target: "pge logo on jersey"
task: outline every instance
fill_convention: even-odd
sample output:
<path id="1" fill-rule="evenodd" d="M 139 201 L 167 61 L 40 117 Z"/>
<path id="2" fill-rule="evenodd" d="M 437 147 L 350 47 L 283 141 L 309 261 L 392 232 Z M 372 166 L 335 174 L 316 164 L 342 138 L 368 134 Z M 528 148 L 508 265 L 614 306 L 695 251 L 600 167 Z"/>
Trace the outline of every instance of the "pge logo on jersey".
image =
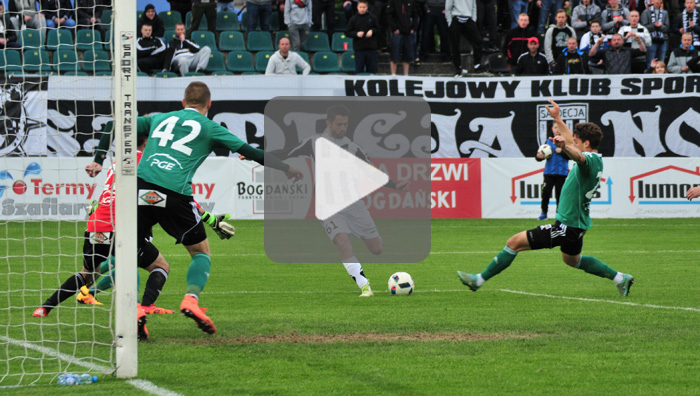
<path id="1" fill-rule="evenodd" d="M 693 170 L 687 169 L 672 165 L 660 168 L 631 177 L 629 181 L 629 198 L 632 203 L 636 202 L 640 205 L 647 205 L 666 204 L 677 205 L 696 204 L 700 203 L 699 201 L 688 201 L 685 197 L 688 190 L 693 187 L 700 186 L 700 167 Z"/>
<path id="2" fill-rule="evenodd" d="M 0 172 L 0 195 L 1 198 L 4 194 L 5 190 L 9 188 L 17 195 L 22 195 L 28 190 L 27 183 L 21 179 L 15 180 L 11 172 L 7 170 L 4 170 Z M 30 175 L 39 175 L 42 169 L 39 163 L 35 162 L 31 162 L 26 168 L 23 175 L 23 179 Z"/>

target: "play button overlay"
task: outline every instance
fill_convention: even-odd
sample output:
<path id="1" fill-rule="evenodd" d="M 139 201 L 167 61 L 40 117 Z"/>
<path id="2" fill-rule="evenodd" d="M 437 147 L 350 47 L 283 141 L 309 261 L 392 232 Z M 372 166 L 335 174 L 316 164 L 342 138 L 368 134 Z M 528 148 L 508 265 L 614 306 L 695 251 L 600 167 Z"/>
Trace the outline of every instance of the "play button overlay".
<path id="1" fill-rule="evenodd" d="M 315 216 L 320 220 L 324 221 L 385 185 L 389 182 L 389 176 L 383 172 L 333 143 L 325 137 L 320 137 L 314 140 L 315 150 L 314 175 L 316 180 L 315 187 Z"/>
<path id="2" fill-rule="evenodd" d="M 350 98 L 340 97 L 280 97 L 270 100 L 265 107 L 264 131 L 246 129 L 247 138 L 264 136 L 265 167 L 246 161 L 237 161 L 237 206 L 249 200 L 253 219 L 263 213 L 265 252 L 269 259 L 282 263 L 333 263 L 337 265 L 349 257 L 363 264 L 365 275 L 372 279 L 373 272 L 368 263 L 414 263 L 423 261 L 430 253 L 431 223 L 430 153 L 432 145 L 430 108 L 424 100 L 415 97 L 383 98 L 372 97 Z M 293 183 L 281 171 L 269 166 L 278 159 L 302 172 L 304 178 Z M 252 193 L 249 198 L 241 195 Z"/>

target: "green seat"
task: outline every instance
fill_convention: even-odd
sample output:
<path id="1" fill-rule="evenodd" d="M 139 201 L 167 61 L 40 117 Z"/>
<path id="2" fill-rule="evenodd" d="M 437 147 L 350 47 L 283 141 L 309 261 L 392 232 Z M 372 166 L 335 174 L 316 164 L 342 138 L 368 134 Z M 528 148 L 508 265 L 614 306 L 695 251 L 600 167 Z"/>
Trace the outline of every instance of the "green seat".
<path id="1" fill-rule="evenodd" d="M 201 47 L 206 46 L 213 50 L 217 50 L 216 41 L 214 33 L 207 31 L 198 30 L 191 34 L 191 38 L 195 43 Z"/>
<path id="2" fill-rule="evenodd" d="M 343 52 L 353 50 L 353 42 L 352 38 L 348 37 L 342 32 L 333 33 L 332 44 L 331 48 L 333 52 Z M 347 49 L 343 45 L 347 43 Z"/>
<path id="3" fill-rule="evenodd" d="M 291 42 L 291 37 L 288 31 L 286 30 L 280 30 L 275 32 L 275 43 L 279 43 L 279 40 L 284 37 L 288 38 Z"/>
<path id="4" fill-rule="evenodd" d="M 105 41 L 103 45 L 103 49 L 111 52 L 114 39 L 111 28 L 106 29 L 105 37 Z"/>
<path id="5" fill-rule="evenodd" d="M 338 58 L 336 54 L 332 52 L 316 52 L 313 57 L 313 70 L 320 73 L 326 73 L 341 72 L 338 64 Z"/>
<path id="6" fill-rule="evenodd" d="M 86 51 L 83 56 L 83 62 L 82 60 L 83 70 L 89 73 L 111 72 L 112 68 L 108 53 L 102 50 L 95 50 L 93 51 Z"/>
<path id="7" fill-rule="evenodd" d="M 112 9 L 104 9 L 102 15 L 100 19 L 103 24 L 107 25 L 111 24 L 113 12 Z"/>
<path id="8" fill-rule="evenodd" d="M 52 65 L 53 71 L 62 74 L 69 72 L 76 72 L 80 70 L 78 62 L 78 57 L 75 50 L 71 49 L 62 49 L 55 52 L 53 61 Z"/>
<path id="9" fill-rule="evenodd" d="M 46 49 L 50 51 L 56 51 L 60 49 L 68 49 L 73 47 L 73 38 L 72 31 L 68 29 L 62 28 L 57 29 L 49 29 L 47 34 L 46 45 Z"/>
<path id="10" fill-rule="evenodd" d="M 182 19 L 179 11 L 174 11 L 162 11 L 157 14 L 163 19 L 165 29 L 175 29 L 175 25 L 178 23 L 181 23 Z"/>
<path id="11" fill-rule="evenodd" d="M 227 69 L 232 72 L 249 72 L 255 70 L 253 60 L 252 54 L 247 51 L 231 51 L 228 55 Z"/>
<path id="12" fill-rule="evenodd" d="M 341 56 L 341 71 L 351 73 L 355 71 L 355 58 L 354 51 L 346 51 L 348 52 L 344 52 Z"/>
<path id="13" fill-rule="evenodd" d="M 145 11 L 143 10 L 137 10 L 136 14 L 137 16 L 137 20 L 141 18 L 143 15 Z"/>
<path id="14" fill-rule="evenodd" d="M 247 31 L 247 26 L 248 22 L 247 11 L 243 11 L 240 19 L 241 30 L 246 31 Z"/>
<path id="15" fill-rule="evenodd" d="M 304 46 L 304 50 L 310 52 L 320 52 L 325 51 L 327 52 L 331 50 L 330 47 L 328 37 L 325 32 L 310 32 L 310 33 Z"/>
<path id="16" fill-rule="evenodd" d="M 26 29 L 21 32 L 20 38 L 20 44 L 23 50 L 34 49 L 38 49 L 43 47 L 43 39 L 40 31 L 35 29 Z"/>
<path id="17" fill-rule="evenodd" d="M 307 53 L 302 51 L 300 51 L 296 53 L 301 56 L 306 62 L 310 64 L 310 59 Z M 297 73 L 301 73 L 303 69 L 296 67 Z"/>
<path id="18" fill-rule="evenodd" d="M 22 72 L 22 66 L 19 51 L 15 50 L 0 50 L 0 71 L 5 73 L 18 72 Z"/>
<path id="19" fill-rule="evenodd" d="M 166 30 L 164 33 L 163 40 L 166 45 L 169 45 L 171 41 L 175 39 L 176 37 L 176 35 L 175 30 Z"/>
<path id="20" fill-rule="evenodd" d="M 137 76 L 149 77 L 147 76 L 149 76 L 148 73 L 143 72 L 139 71 L 138 73 L 137 71 Z"/>
<path id="21" fill-rule="evenodd" d="M 24 52 L 23 71 L 29 73 L 49 73 L 51 70 L 51 66 L 49 57 L 48 52 L 42 49 L 32 49 Z"/>
<path id="22" fill-rule="evenodd" d="M 102 40 L 100 31 L 95 30 L 91 30 L 86 29 L 77 31 L 76 42 L 76 49 L 80 51 L 87 51 L 91 50 L 100 49 L 102 45 Z"/>
<path id="23" fill-rule="evenodd" d="M 206 15 L 203 15 L 200 21 L 199 25 L 198 30 L 207 30 L 208 28 Z M 192 20 L 192 13 L 190 10 L 186 15 L 186 28 L 189 32 L 191 26 Z"/>
<path id="24" fill-rule="evenodd" d="M 335 12 L 334 19 L 334 29 L 338 31 L 343 31 L 346 29 L 347 25 L 347 20 L 344 12 L 340 11 L 342 12 Z"/>
<path id="25" fill-rule="evenodd" d="M 220 32 L 219 45 L 219 50 L 224 52 L 233 51 L 242 51 L 246 50 L 244 37 L 242 32 L 236 31 L 226 31 L 221 33 Z"/>
<path id="26" fill-rule="evenodd" d="M 158 72 L 157 74 L 156 72 L 156 77 L 163 78 L 175 78 L 179 76 L 175 73 L 171 72 Z"/>
<path id="27" fill-rule="evenodd" d="M 248 33 L 247 42 L 249 52 L 250 51 L 256 52 L 259 51 L 273 51 L 273 47 L 272 40 L 270 32 L 262 31 L 254 31 Z"/>
<path id="28" fill-rule="evenodd" d="M 265 73 L 269 59 L 273 52 L 269 51 L 261 51 L 257 53 L 256 52 L 255 61 L 255 70 L 259 72 Z"/>
<path id="29" fill-rule="evenodd" d="M 88 76 L 88 74 L 83 71 L 71 71 L 64 74 L 67 76 Z"/>
<path id="30" fill-rule="evenodd" d="M 209 61 L 206 68 L 206 71 L 211 72 L 226 71 L 226 67 L 223 54 L 219 51 L 213 50 L 210 55 Z"/>
<path id="31" fill-rule="evenodd" d="M 234 12 L 226 11 L 217 13 L 217 31 L 241 31 L 240 26 L 237 14 Z"/>

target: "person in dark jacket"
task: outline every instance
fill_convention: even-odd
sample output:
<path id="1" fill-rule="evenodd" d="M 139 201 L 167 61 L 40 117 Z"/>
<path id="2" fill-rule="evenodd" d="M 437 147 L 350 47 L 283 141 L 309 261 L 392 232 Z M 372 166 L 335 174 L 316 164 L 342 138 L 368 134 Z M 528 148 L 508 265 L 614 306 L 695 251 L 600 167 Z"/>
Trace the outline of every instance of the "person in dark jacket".
<path id="1" fill-rule="evenodd" d="M 191 0 L 167 0 L 170 4 L 170 10 L 179 12 L 181 16 L 183 23 L 186 23 L 186 14 L 192 10 L 192 4 Z"/>
<path id="2" fill-rule="evenodd" d="M 208 0 L 204 1 L 200 0 L 192 0 L 192 19 L 190 29 L 187 30 L 186 35 L 190 39 L 192 32 L 199 30 L 202 17 L 205 16 L 207 21 L 207 29 L 216 36 L 217 34 L 216 26 L 217 10 L 217 5 L 215 0 Z"/>
<path id="3" fill-rule="evenodd" d="M 419 57 L 422 61 L 426 61 L 429 55 L 430 43 L 433 36 L 434 27 L 437 26 L 440 42 L 441 61 L 445 62 L 450 61 L 449 38 L 448 24 L 445 18 L 445 0 L 427 0 L 424 5 L 424 14 L 423 25 L 420 43 L 420 50 Z"/>
<path id="4" fill-rule="evenodd" d="M 401 59 L 403 66 L 403 74 L 408 76 L 409 70 L 409 63 L 415 59 L 415 41 L 411 38 L 418 29 L 419 15 L 419 10 L 415 0 L 389 0 L 387 7 L 387 14 L 390 29 L 393 33 L 391 45 L 390 68 L 392 75 L 395 75 L 397 70 L 397 64 Z"/>
<path id="5" fill-rule="evenodd" d="M 167 49 L 165 44 L 162 39 L 152 36 L 152 26 L 146 22 L 141 27 L 141 37 L 138 38 L 136 43 L 137 51 L 137 61 L 139 70 L 146 73 L 150 73 L 153 69 L 157 71 L 168 69 L 170 65 L 165 65 L 165 61 L 167 54 Z"/>
<path id="6" fill-rule="evenodd" d="M 528 52 L 523 54 L 519 57 L 515 71 L 515 75 L 549 75 L 549 65 L 546 57 L 543 53 L 539 52 L 539 41 L 537 37 L 531 37 L 528 42 Z"/>
<path id="7" fill-rule="evenodd" d="M 20 48 L 18 41 L 18 37 L 16 32 L 11 21 L 9 13 L 5 12 L 4 8 L 4 4 L 0 1 L 0 49 L 9 48 Z"/>
<path id="8" fill-rule="evenodd" d="M 166 56 L 165 65 L 171 69 L 183 75 L 189 72 L 204 72 L 208 64 L 211 53 L 211 49 L 206 46 L 200 47 L 195 43 L 186 38 L 186 31 L 184 23 L 177 23 L 175 29 L 176 36 L 171 42 L 169 46 L 168 55 Z"/>
<path id="9" fill-rule="evenodd" d="M 529 18 L 528 14 L 524 13 L 518 16 L 517 27 L 508 32 L 505 38 L 505 51 L 511 71 L 517 65 L 518 59 L 521 55 L 528 52 L 528 42 L 530 38 L 536 36 L 536 31 L 533 27 L 529 25 Z"/>
<path id="10" fill-rule="evenodd" d="M 349 20 L 345 34 L 348 37 L 353 37 L 353 47 L 355 58 L 355 74 L 366 72 L 376 74 L 377 70 L 377 42 L 376 38 L 379 31 L 379 24 L 376 16 L 368 12 L 368 0 L 358 0 L 358 12 Z"/>
<path id="11" fill-rule="evenodd" d="M 76 24 L 74 17 L 74 9 L 70 0 L 41 0 L 40 6 L 41 12 L 45 15 L 47 27 L 50 28 L 57 28 L 59 27 L 72 29 L 75 28 Z"/>
<path id="12" fill-rule="evenodd" d="M 570 37 L 567 42 L 567 47 L 558 57 L 555 72 L 555 74 L 561 75 L 582 74 L 589 74 L 588 67 L 588 58 L 584 51 L 579 50 L 576 37 Z"/>
<path id="13" fill-rule="evenodd" d="M 631 69 L 632 59 L 641 55 L 645 55 L 646 51 L 646 47 L 642 38 L 638 35 L 635 40 L 639 45 L 638 49 L 634 49 L 630 47 L 624 47 L 624 38 L 618 33 L 612 35 L 609 49 L 599 50 L 600 46 L 605 42 L 605 36 L 601 37 L 589 51 L 589 57 L 595 62 L 602 59 L 604 63 L 606 74 L 631 74 Z"/>
<path id="14" fill-rule="evenodd" d="M 153 4 L 148 4 L 146 7 L 144 12 L 137 22 L 138 34 L 139 38 L 141 34 L 141 26 L 145 23 L 149 23 L 153 28 L 152 36 L 159 37 L 163 37 L 165 32 L 164 23 L 161 17 L 157 15 L 155 8 Z"/>
<path id="15" fill-rule="evenodd" d="M 105 29 L 101 19 L 104 6 L 97 4 L 100 1 L 92 0 L 76 0 L 76 10 L 78 26 L 79 29 L 97 29 L 101 34 L 103 40 L 107 41 L 105 35 Z"/>

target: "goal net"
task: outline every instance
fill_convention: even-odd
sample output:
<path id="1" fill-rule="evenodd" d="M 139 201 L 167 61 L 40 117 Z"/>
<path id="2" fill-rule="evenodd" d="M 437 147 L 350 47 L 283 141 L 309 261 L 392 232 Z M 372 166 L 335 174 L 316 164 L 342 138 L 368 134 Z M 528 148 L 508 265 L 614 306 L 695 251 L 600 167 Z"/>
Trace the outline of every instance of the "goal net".
<path id="1" fill-rule="evenodd" d="M 17 36 L 17 49 L 8 44 L 0 54 L 0 388 L 55 383 L 60 374 L 68 372 L 99 375 L 125 372 L 135 375 L 136 312 L 119 319 L 135 301 L 124 300 L 127 308 L 119 308 L 119 287 L 97 294 L 97 300 L 104 305 L 79 304 L 74 293 L 42 317 L 32 316 L 65 281 L 82 271 L 86 224 L 90 200 L 97 200 L 103 189 L 108 167 L 114 159 L 110 156 L 105 160 L 103 172 L 93 179 L 85 172 L 106 122 L 115 118 L 115 136 L 122 136 L 125 122 L 123 103 L 114 100 L 125 90 L 133 95 L 135 67 L 115 67 L 135 60 L 134 35 L 136 28 L 136 8 L 134 2 L 115 1 L 109 6 L 98 0 L 92 7 L 55 11 L 67 20 L 62 26 L 45 28 L 45 21 L 28 20 L 21 15 L 5 27 L 5 37 Z M 116 183 L 136 181 L 130 176 L 120 177 L 119 170 L 115 174 Z M 119 323 L 131 323 L 127 330 L 121 329 Z M 124 349 L 128 349 L 128 357 L 124 358 Z"/>

